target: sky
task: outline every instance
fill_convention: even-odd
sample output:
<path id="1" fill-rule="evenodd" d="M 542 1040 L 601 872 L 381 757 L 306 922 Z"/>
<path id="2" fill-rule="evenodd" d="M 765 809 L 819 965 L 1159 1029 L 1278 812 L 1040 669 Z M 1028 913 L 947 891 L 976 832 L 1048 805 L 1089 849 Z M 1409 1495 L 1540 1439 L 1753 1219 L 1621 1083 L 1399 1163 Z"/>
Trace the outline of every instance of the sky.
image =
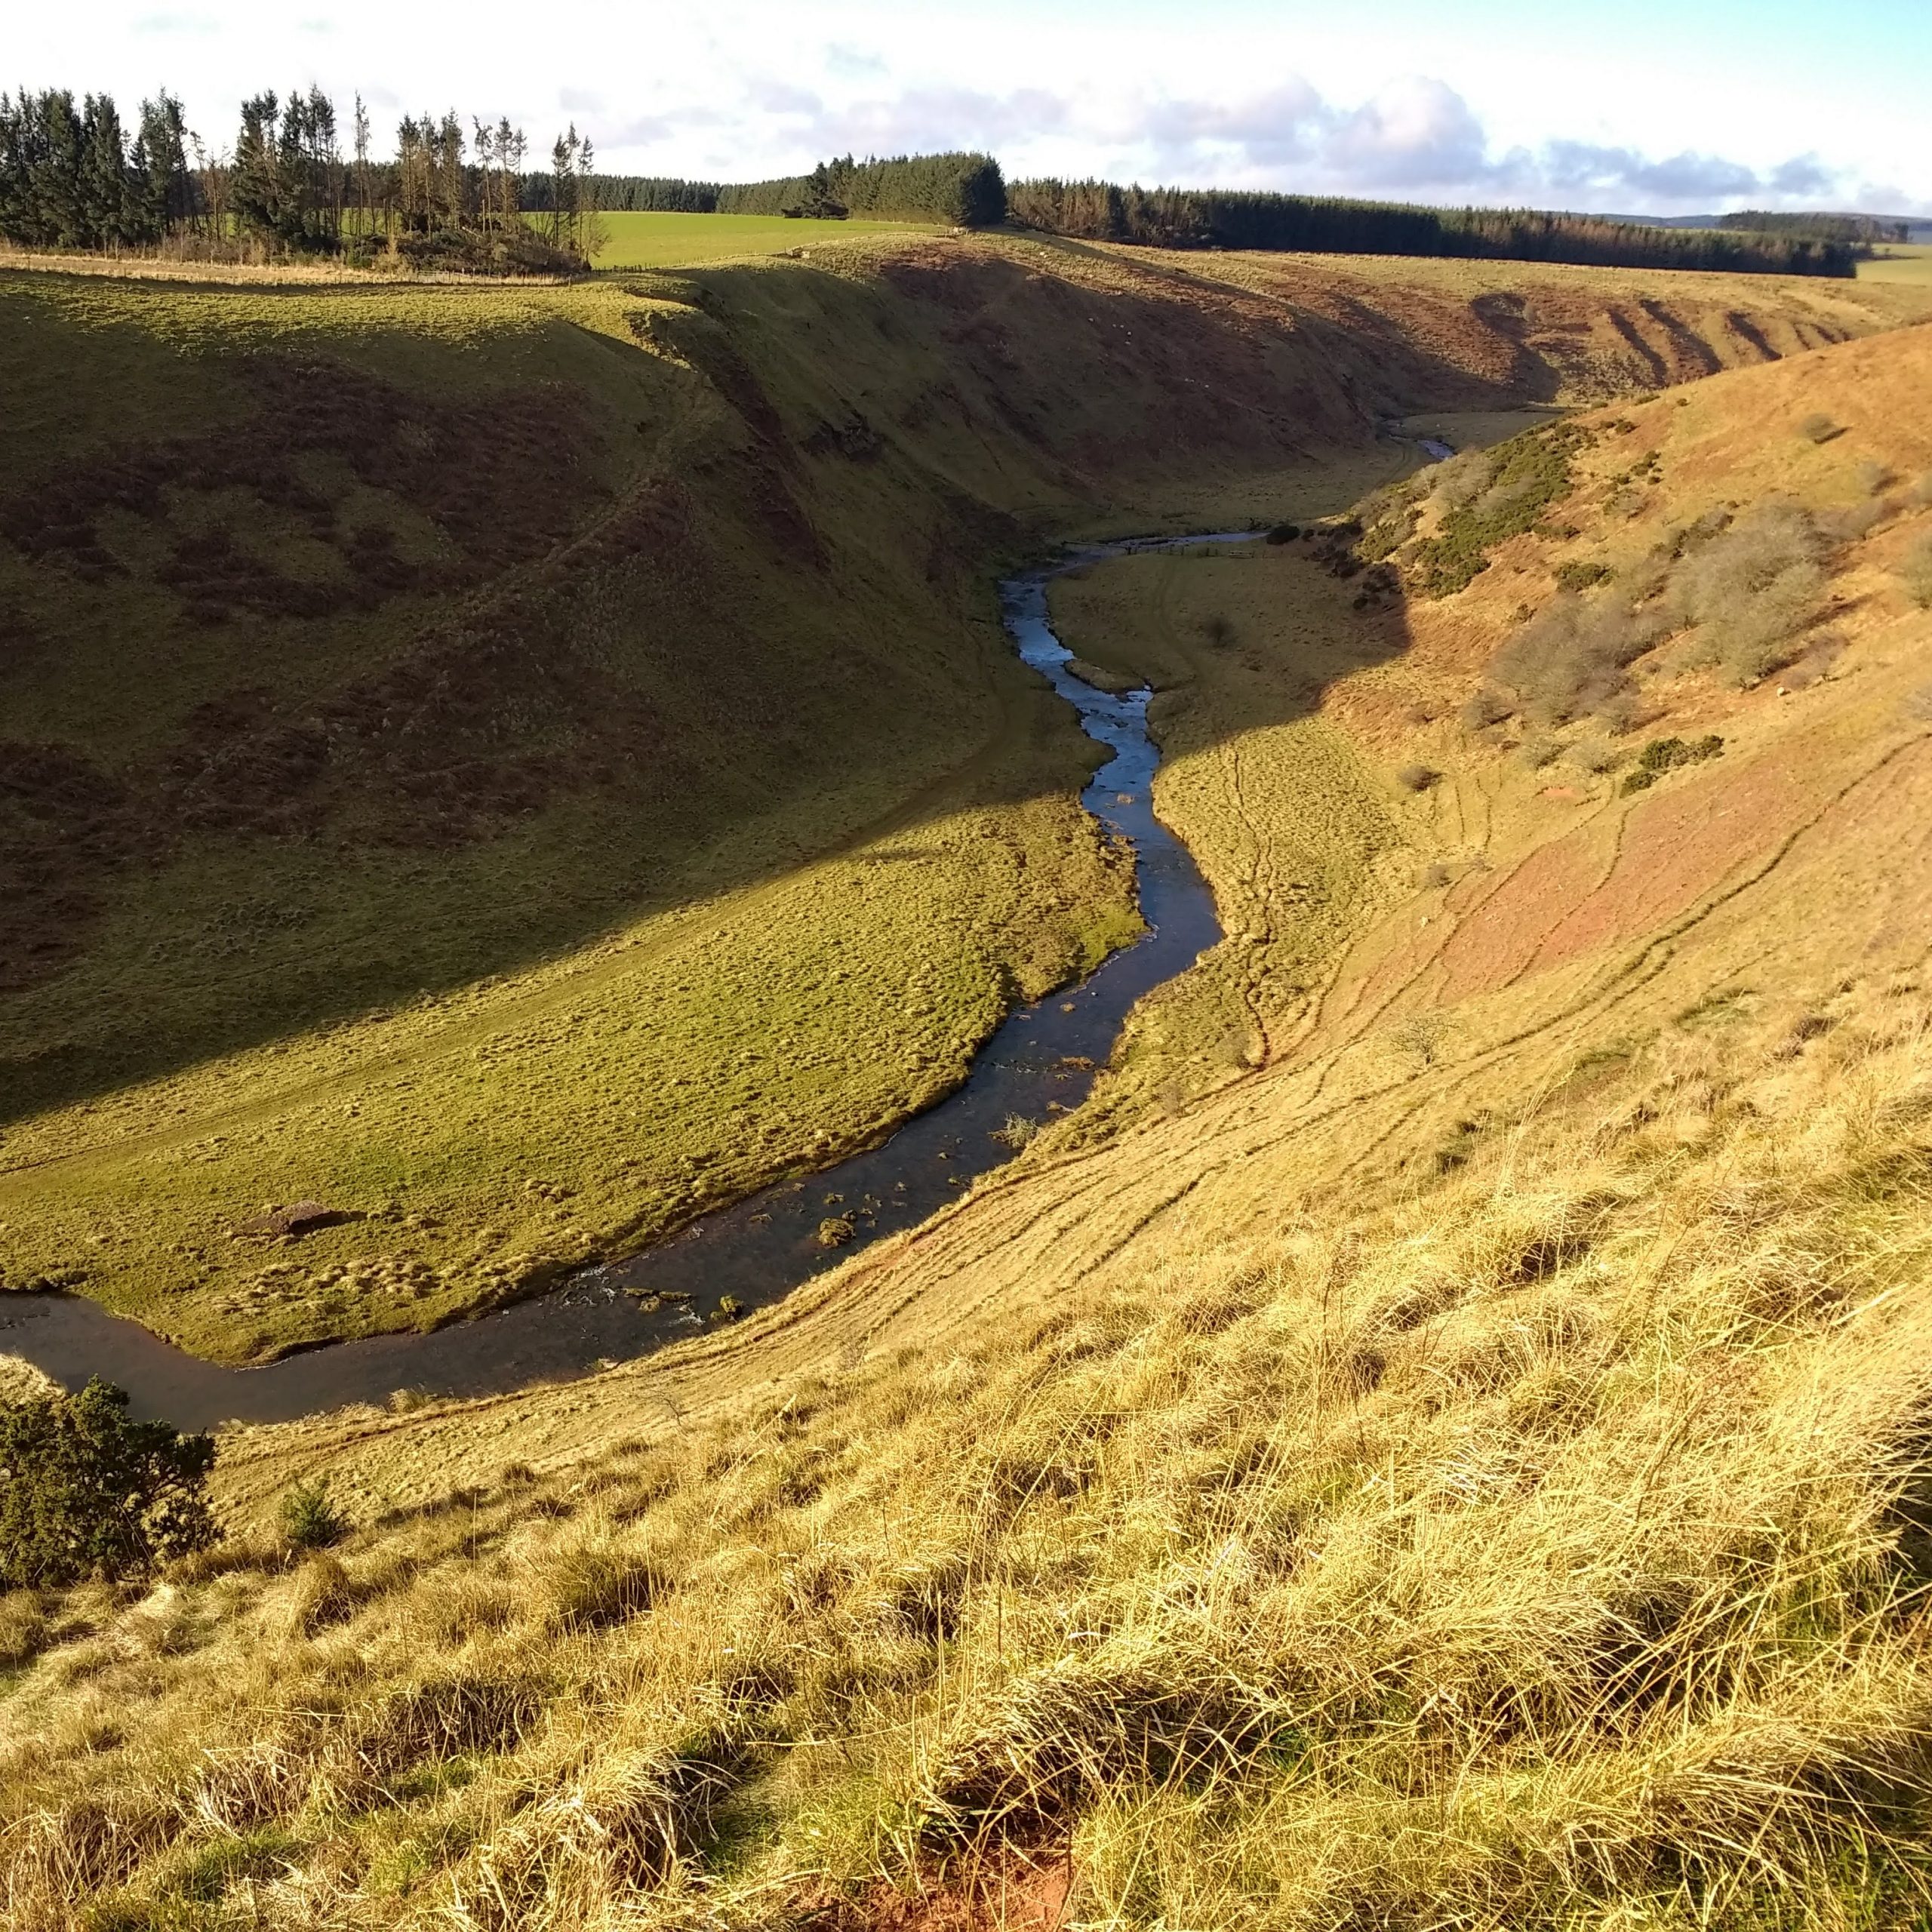
<path id="1" fill-rule="evenodd" d="M 1932 0 L 972 0 L 972 4 L 792 0 L 560 0 L 543 9 L 497 0 L 428 6 L 409 0 L 134 0 L 32 8 L 9 0 L 0 43 L 10 84 L 112 93 L 125 110 L 162 87 L 177 94 L 211 149 L 230 145 L 243 93 L 320 84 L 347 112 L 356 91 L 368 101 L 383 153 L 403 112 L 512 118 L 541 152 L 568 122 L 595 140 L 599 170 L 739 181 L 798 172 L 825 156 L 977 146 L 998 155 L 1011 179 L 1037 174 L 1666 215 L 1752 206 L 1828 208 L 1932 216 Z"/>

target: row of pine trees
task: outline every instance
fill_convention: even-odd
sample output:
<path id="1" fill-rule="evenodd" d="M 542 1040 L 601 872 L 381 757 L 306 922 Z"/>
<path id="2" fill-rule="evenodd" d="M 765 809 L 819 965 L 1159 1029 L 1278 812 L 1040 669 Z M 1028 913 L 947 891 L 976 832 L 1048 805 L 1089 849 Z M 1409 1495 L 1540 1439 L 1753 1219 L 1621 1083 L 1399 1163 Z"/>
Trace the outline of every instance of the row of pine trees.
<path id="1" fill-rule="evenodd" d="M 1008 217 L 1017 225 L 1063 235 L 1165 248 L 1367 254 L 1538 260 L 1595 266 L 1735 271 L 1842 276 L 1854 275 L 1859 248 L 1849 240 L 1795 223 L 1734 229 L 1672 229 L 1592 216 L 1512 209 L 1451 208 L 1265 192 L 1124 186 L 1100 180 L 1041 179 L 1011 183 L 1007 192 Z"/>
<path id="2" fill-rule="evenodd" d="M 328 95 L 315 88 L 281 97 L 267 91 L 245 100 L 232 147 L 212 149 L 185 125 L 180 101 L 163 91 L 127 123 L 110 96 L 54 90 L 0 95 L 0 240 L 32 251 L 155 251 L 198 254 L 365 254 L 409 238 L 456 235 L 491 242 L 531 235 L 524 210 L 539 208 L 536 229 L 555 251 L 586 259 L 595 248 L 597 208 L 593 144 L 572 127 L 552 144 L 547 174 L 531 171 L 528 137 L 507 119 L 464 122 L 453 112 L 402 118 L 392 156 L 375 157 L 371 118 L 359 94 L 345 129 Z"/>
<path id="3" fill-rule="evenodd" d="M 1287 194 L 1126 186 L 1100 180 L 1005 182 L 997 161 L 980 152 L 830 160 L 805 176 L 737 185 L 595 174 L 592 144 L 572 127 L 552 143 L 548 171 L 530 169 L 527 137 L 509 121 L 405 117 L 392 157 L 374 158 L 370 118 L 358 95 L 345 136 L 330 98 L 315 88 L 245 100 L 232 149 L 212 153 L 184 125 L 180 102 L 162 91 L 127 124 L 110 97 L 54 91 L 0 96 L 0 239 L 29 249 L 368 255 L 385 246 L 412 258 L 523 266 L 539 235 L 556 256 L 590 260 L 604 208 L 915 220 L 980 228 L 1004 222 L 1061 235 L 1159 247 L 1488 257 L 1620 266 L 1849 275 L 1874 237 L 1808 217 L 1740 216 L 1736 229 L 1669 229 L 1589 216 L 1507 209 L 1449 209 Z"/>

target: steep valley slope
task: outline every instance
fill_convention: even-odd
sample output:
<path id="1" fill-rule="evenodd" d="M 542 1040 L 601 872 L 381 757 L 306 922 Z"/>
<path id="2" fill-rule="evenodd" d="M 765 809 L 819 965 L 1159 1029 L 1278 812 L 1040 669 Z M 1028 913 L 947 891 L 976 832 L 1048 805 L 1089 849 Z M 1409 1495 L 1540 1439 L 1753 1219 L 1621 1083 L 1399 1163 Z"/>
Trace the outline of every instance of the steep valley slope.
<path id="1" fill-rule="evenodd" d="M 555 290 L 164 284 L 14 273 L 4 281 L 7 497 L 0 514 L 0 1281 L 78 1287 L 206 1355 L 242 1361 L 331 1337 L 431 1324 L 519 1294 L 876 1135 L 955 1082 L 1008 1002 L 1075 974 L 1135 930 L 1129 881 L 1072 803 L 1087 741 L 1004 648 L 987 581 L 997 562 L 1079 528 L 1329 509 L 1415 460 L 1377 432 L 1390 416 L 1581 398 L 1870 330 L 1910 313 L 1912 291 L 1513 269 L 1492 286 L 1455 264 L 1217 260 L 1185 271 L 1123 253 L 1005 240 L 899 242 Z M 235 1228 L 302 1201 L 345 1217 L 292 1256 L 265 1258 Z"/>
<path id="2" fill-rule="evenodd" d="M 1083 658 L 1156 683 L 1157 801 L 1201 860 L 1229 937 L 1140 1014 L 1094 1102 L 948 1211 L 734 1329 L 581 1381 L 498 1399 L 224 1432 L 217 1479 L 229 1539 L 147 1588 L 20 1594 L 0 1604 L 0 1906 L 20 1926 L 1152 1926 L 1903 1927 L 1919 1922 L 1932 1706 L 1922 1631 L 1932 996 L 1926 965 L 1932 796 L 1932 331 L 1902 328 L 1583 411 L 1416 474 L 1395 418 L 1518 406 L 1605 372 L 1546 362 L 1520 309 L 1494 371 L 1457 361 L 1429 315 L 1493 341 L 1428 264 L 1381 323 L 1417 361 L 1351 361 L 1334 309 L 1396 271 L 1215 262 L 1201 274 L 1001 242 L 758 285 L 783 316 L 753 369 L 795 448 L 811 405 L 899 422 L 863 385 L 808 392 L 851 328 L 816 306 L 909 285 L 966 404 L 933 488 L 933 534 L 1001 504 L 1024 520 L 949 564 L 962 607 L 989 563 L 1049 528 L 1253 507 L 1285 540 L 1109 561 L 1057 587 L 1055 618 Z M 872 491 L 909 455 L 834 455 L 802 504 L 911 601 Z M 1129 344 L 1079 334 L 1113 297 L 1173 302 L 1139 416 Z M 288 1486 L 325 1477 L 355 1527 L 333 1551 L 291 1551 L 274 1527 Z M 128 1101 L 28 1118 L 51 1163 Z M 1196 469 L 1160 492 L 1161 440 L 1199 406 Z M 1306 416 L 1241 409 L 1241 382 L 1306 380 Z M 1065 407 L 1035 440 L 1001 413 Z"/>

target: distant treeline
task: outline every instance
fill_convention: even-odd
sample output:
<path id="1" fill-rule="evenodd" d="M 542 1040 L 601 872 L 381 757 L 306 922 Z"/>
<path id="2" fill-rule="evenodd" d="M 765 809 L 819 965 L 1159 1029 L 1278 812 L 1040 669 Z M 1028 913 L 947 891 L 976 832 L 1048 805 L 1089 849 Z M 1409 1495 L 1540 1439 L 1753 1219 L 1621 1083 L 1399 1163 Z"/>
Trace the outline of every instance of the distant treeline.
<path id="1" fill-rule="evenodd" d="M 506 119 L 464 122 L 454 112 L 401 118 L 392 158 L 374 152 L 372 125 L 359 95 L 346 129 L 327 94 L 315 87 L 284 97 L 264 91 L 242 102 L 232 147 L 211 147 L 185 126 L 180 102 L 163 91 L 128 125 L 110 97 L 55 90 L 0 96 L 0 241 L 36 251 L 155 251 L 203 258 L 346 254 L 364 259 L 386 248 L 429 265 L 543 272 L 582 263 L 596 245 L 593 149 L 571 128 L 553 143 L 537 223 L 526 218 L 526 136 Z"/>
<path id="2" fill-rule="evenodd" d="M 0 97 L 0 240 L 32 248 L 368 256 L 379 247 L 432 264 L 529 270 L 587 262 L 597 252 L 601 212 L 636 211 L 906 220 L 977 229 L 1007 222 L 1051 234 L 1158 247 L 1498 258 L 1604 266 L 1847 276 L 1875 241 L 1896 239 L 1898 225 L 1864 217 L 1741 211 L 1723 228 L 1668 228 L 1609 217 L 1520 210 L 1452 209 L 1276 193 L 1174 189 L 1045 179 L 1006 184 L 997 161 L 979 152 L 829 160 L 802 176 L 740 185 L 595 174 L 591 143 L 571 128 L 553 143 L 548 172 L 528 170 L 529 146 L 521 128 L 447 114 L 401 120 L 393 159 L 374 155 L 369 116 L 357 97 L 345 152 L 333 102 L 312 88 L 281 98 L 266 92 L 243 103 L 233 148 L 211 152 L 183 124 L 180 103 L 163 91 L 128 126 L 109 97 L 55 91 Z"/>
<path id="3" fill-rule="evenodd" d="M 716 212 L 826 217 L 855 215 L 874 219 L 933 222 L 967 227 L 994 226 L 1006 218 L 1008 196 L 998 162 L 980 152 L 950 152 L 856 161 L 850 155 L 821 164 L 808 176 L 722 187 L 715 205 Z"/>
<path id="4" fill-rule="evenodd" d="M 1734 230 L 1767 233 L 1846 244 L 1868 249 L 1878 242 L 1904 244 L 1910 240 L 1912 223 L 1905 220 L 1853 214 L 1743 210 L 1726 214 L 1718 219 L 1719 226 Z"/>
<path id="5" fill-rule="evenodd" d="M 669 212 L 710 214 L 718 211 L 720 195 L 728 192 L 721 183 L 688 180 L 681 178 L 599 174 L 588 185 L 600 212 Z M 548 211 L 553 192 L 553 178 L 548 174 L 529 174 L 521 177 L 521 205 L 531 210 Z"/>
<path id="6" fill-rule="evenodd" d="M 674 177 L 599 176 L 593 186 L 598 211 L 771 215 L 836 219 L 852 216 L 977 227 L 997 225 L 1006 217 L 1006 189 L 998 162 L 982 153 L 959 152 L 857 161 L 850 155 L 820 164 L 808 174 L 748 183 L 707 183 Z M 551 177 L 531 174 L 521 184 L 526 208 L 546 208 Z"/>
<path id="7" fill-rule="evenodd" d="M 1851 244 L 1800 234 L 1663 229 L 1588 216 L 1520 210 L 1454 209 L 1264 192 L 1123 187 L 1112 183 L 1044 179 L 1011 183 L 1008 190 L 1008 217 L 1017 224 L 1049 233 L 1164 248 L 1372 254 L 1536 260 L 1601 266 L 1848 276 L 1854 274 L 1857 251 Z"/>

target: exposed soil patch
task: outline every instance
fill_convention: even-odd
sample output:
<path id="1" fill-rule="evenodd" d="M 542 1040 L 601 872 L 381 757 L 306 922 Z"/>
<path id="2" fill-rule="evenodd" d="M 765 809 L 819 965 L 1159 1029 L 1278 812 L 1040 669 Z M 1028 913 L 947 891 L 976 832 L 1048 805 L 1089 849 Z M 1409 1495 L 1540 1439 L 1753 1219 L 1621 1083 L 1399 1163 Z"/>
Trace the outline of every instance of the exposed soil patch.
<path id="1" fill-rule="evenodd" d="M 970 1875 L 906 1892 L 884 1884 L 874 1885 L 855 1897 L 838 1896 L 803 1902 L 805 1923 L 822 1932 L 1057 1932 L 1066 1921 L 1073 1874 L 1070 1860 L 1042 1853 L 1031 1860 L 1016 1853 L 989 1862 Z"/>

